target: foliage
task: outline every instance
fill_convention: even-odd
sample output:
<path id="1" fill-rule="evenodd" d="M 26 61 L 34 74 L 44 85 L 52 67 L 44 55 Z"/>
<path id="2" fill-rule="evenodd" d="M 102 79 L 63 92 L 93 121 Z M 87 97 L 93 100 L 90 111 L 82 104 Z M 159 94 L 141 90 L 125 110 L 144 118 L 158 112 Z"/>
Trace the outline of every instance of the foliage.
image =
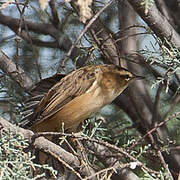
<path id="1" fill-rule="evenodd" d="M 33 177 L 32 171 L 36 168 L 40 168 L 46 170 L 50 170 L 55 177 L 56 172 L 53 169 L 47 165 L 39 165 L 34 163 L 33 161 L 34 157 L 32 155 L 30 151 L 25 153 L 25 149 L 29 147 L 27 140 L 25 140 L 21 134 L 14 134 L 11 132 L 6 132 L 2 129 L 0 132 L 0 176 L 2 180 L 12 179 L 14 180 L 37 179 L 44 176 L 44 174 L 36 175 L 38 176 Z"/>

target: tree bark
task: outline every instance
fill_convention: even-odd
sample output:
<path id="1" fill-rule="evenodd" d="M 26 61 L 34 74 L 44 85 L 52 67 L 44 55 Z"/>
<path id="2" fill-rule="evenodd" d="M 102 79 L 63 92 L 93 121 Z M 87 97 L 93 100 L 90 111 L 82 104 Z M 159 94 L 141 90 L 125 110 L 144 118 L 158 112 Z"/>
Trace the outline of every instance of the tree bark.
<path id="1" fill-rule="evenodd" d="M 33 83 L 30 77 L 28 77 L 25 73 L 23 69 L 18 66 L 18 68 L 16 65 L 7 55 L 0 50 L 0 69 L 9 76 L 24 89 L 27 90 L 32 87 Z"/>
<path id="2" fill-rule="evenodd" d="M 148 93 L 147 89 L 147 85 L 145 81 L 135 81 L 127 90 L 124 96 L 120 96 L 116 102 L 121 108 L 125 110 L 130 117 L 131 117 L 132 121 L 137 121 L 137 120 L 141 122 L 140 132 L 143 134 L 147 133 L 148 131 L 149 130 L 155 126 L 162 121 L 161 115 L 157 114 L 156 119 L 153 119 L 153 110 L 154 104 L 151 99 L 151 98 Z M 124 2 L 124 4 L 120 3 L 119 6 L 119 12 L 120 26 L 124 28 L 131 26 L 136 22 L 136 15 L 127 2 Z M 180 169 L 180 153 L 176 151 L 175 153 L 175 151 L 168 154 L 163 152 L 166 162 L 171 170 L 177 173 Z M 121 47 L 120 51 L 122 55 L 127 56 L 131 54 L 134 51 L 138 50 L 138 46 L 136 38 L 132 37 L 129 37 L 128 39 L 120 43 L 123 43 L 119 46 Z M 166 144 L 167 144 L 170 138 L 171 138 L 167 129 L 166 125 L 165 125 L 157 129 L 157 131 L 158 135 L 162 141 Z M 138 73 L 140 73 L 142 68 L 140 65 L 136 65 L 131 63 L 127 61 L 125 61 L 125 65 L 132 71 Z M 130 29 L 132 30 L 126 31 L 127 35 L 133 34 L 136 33 L 134 29 Z M 154 136 L 155 143 L 159 143 L 156 137 Z M 123 97 L 126 95 L 126 98 Z"/>
<path id="3" fill-rule="evenodd" d="M 156 35 L 157 37 L 161 38 L 162 42 L 166 43 L 167 47 L 168 46 L 167 41 L 169 41 L 177 47 L 180 48 L 180 37 L 179 35 L 164 16 L 163 16 L 157 8 L 155 2 L 156 1 L 153 1 L 148 9 L 146 9 L 145 5 L 143 5 L 144 0 L 128 0 L 129 4 L 131 4 L 134 9 L 139 15 L 148 25 L 151 29 Z"/>

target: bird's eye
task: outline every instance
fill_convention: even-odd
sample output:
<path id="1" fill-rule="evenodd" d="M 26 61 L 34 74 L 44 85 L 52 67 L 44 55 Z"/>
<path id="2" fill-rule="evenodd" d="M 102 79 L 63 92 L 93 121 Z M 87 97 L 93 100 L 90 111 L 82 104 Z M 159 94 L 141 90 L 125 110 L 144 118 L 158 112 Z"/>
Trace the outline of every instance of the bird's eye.
<path id="1" fill-rule="evenodd" d="M 122 75 L 123 78 L 127 81 L 128 81 L 132 78 L 127 74 L 126 75 Z"/>

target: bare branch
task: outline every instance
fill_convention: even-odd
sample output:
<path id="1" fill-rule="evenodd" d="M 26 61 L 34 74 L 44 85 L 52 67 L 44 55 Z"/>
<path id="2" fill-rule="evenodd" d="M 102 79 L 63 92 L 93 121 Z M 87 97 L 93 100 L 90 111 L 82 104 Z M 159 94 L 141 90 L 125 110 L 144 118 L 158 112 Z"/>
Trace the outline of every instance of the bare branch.
<path id="1" fill-rule="evenodd" d="M 60 24 L 60 19 L 59 21 L 58 13 L 55 6 L 55 1 L 54 0 L 50 0 L 49 2 L 49 6 L 50 6 L 53 19 L 52 18 L 52 23 L 54 26 L 55 27 L 58 29 L 58 27 Z"/>
<path id="2" fill-rule="evenodd" d="M 70 134 L 59 132 L 41 132 L 37 134 L 37 137 L 44 135 L 42 136 L 50 136 L 54 135 L 59 136 L 63 136 L 72 138 L 76 139 L 76 138 L 80 141 L 84 142 L 84 143 L 88 142 L 89 143 L 94 143 L 98 145 L 101 145 L 110 150 L 111 148 L 111 150 L 116 152 L 117 153 L 116 156 L 122 157 L 123 156 L 129 158 L 132 162 L 136 162 L 137 164 L 137 166 L 139 166 L 143 168 L 149 172 L 151 173 L 158 174 L 158 172 L 156 171 L 154 171 L 146 166 L 135 157 L 130 154 L 125 150 L 122 148 L 120 148 L 115 145 L 109 143 L 102 140 L 97 139 L 86 136 L 82 136 L 75 134 Z"/>
<path id="3" fill-rule="evenodd" d="M 57 37 L 58 35 L 58 30 L 51 25 L 52 24 L 38 23 L 34 23 L 30 21 L 26 21 L 22 22 L 21 28 L 22 30 L 25 29 L 25 25 L 29 28 L 27 29 L 36 33 L 47 35 L 49 35 L 53 37 Z M 17 33 L 19 28 L 19 19 L 10 17 L 8 16 L 6 16 L 1 13 L 0 14 L 0 23 L 4 25 L 9 27 L 11 29 Z"/>
<path id="4" fill-rule="evenodd" d="M 155 4 L 155 3 L 152 4 L 148 10 L 147 15 L 145 12 L 145 7 L 143 4 L 142 6 L 143 0 L 128 0 L 128 1 L 132 6 L 134 9 L 149 26 L 158 37 L 164 42 L 166 42 L 166 40 L 170 41 L 175 44 L 179 49 L 180 47 L 180 37 L 179 35 L 174 29 L 165 17 L 160 13 Z"/>
<path id="5" fill-rule="evenodd" d="M 175 24 L 173 17 L 171 15 L 170 11 L 167 6 L 165 2 L 163 1 L 165 0 L 157 0 L 156 3 L 157 3 L 157 7 L 159 8 L 161 12 L 167 19 L 174 28 Z"/>
<path id="6" fill-rule="evenodd" d="M 38 46 L 53 48 L 57 48 L 62 50 L 67 51 L 71 48 L 72 44 L 71 40 L 69 38 L 66 34 L 64 34 L 57 29 L 52 25 L 51 24 L 39 23 L 35 23 L 28 21 L 26 21 L 24 20 L 21 27 L 22 30 L 20 36 L 29 43 L 32 44 L 34 44 Z M 0 14 L 0 24 L 2 24 L 9 27 L 9 28 L 17 34 L 18 33 L 19 23 L 19 19 L 8 17 L 10 16 L 6 16 L 1 13 Z M 80 56 L 77 65 L 81 66 L 84 64 L 86 56 L 81 56 L 79 55 L 83 53 L 82 52 L 79 48 L 75 47 L 71 53 L 70 56 L 70 58 L 74 60 L 78 57 Z M 33 32 L 45 35 L 49 35 L 53 37 L 54 39 L 54 41 L 48 42 L 50 41 L 45 41 L 30 37 L 28 32 L 26 32 L 26 29 Z"/>
<path id="7" fill-rule="evenodd" d="M 101 19 L 97 19 L 92 25 L 90 29 L 90 32 L 92 37 L 96 43 L 105 60 L 106 63 L 111 63 L 116 65 L 120 65 L 120 54 L 118 50 L 117 43 L 116 43 L 114 38 L 107 27 L 106 28 L 100 20 Z"/>
<path id="8" fill-rule="evenodd" d="M 18 70 L 17 67 L 13 61 L 0 50 L 0 70 L 1 68 L 3 72 L 4 72 L 9 76 L 23 88 L 26 90 L 28 90 L 31 86 L 32 88 L 33 83 L 32 81 L 19 66 Z"/>

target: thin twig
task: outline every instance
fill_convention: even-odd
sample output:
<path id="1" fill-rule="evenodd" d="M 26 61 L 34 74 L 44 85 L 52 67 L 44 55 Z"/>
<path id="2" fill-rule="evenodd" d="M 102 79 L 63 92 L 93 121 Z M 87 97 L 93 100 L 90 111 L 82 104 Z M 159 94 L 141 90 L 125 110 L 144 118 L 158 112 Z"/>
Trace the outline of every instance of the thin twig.
<path id="1" fill-rule="evenodd" d="M 178 103 L 180 99 L 180 95 L 178 93 L 174 98 L 172 103 L 171 104 L 170 108 L 169 109 L 165 115 L 164 115 L 162 119 L 163 119 L 163 122 L 166 118 L 167 120 L 168 115 L 172 112 L 173 112 L 174 109 L 176 104 Z"/>
<path id="2" fill-rule="evenodd" d="M 128 38 L 140 35 L 148 35 L 149 33 L 150 32 L 146 32 L 142 33 L 136 33 L 124 36 L 121 38 L 116 39 L 115 41 L 116 43 L 123 40 L 128 39 Z"/>
<path id="3" fill-rule="evenodd" d="M 109 1 L 111 2 L 106 3 L 104 7 L 99 11 L 94 16 L 88 23 L 85 27 L 81 32 L 80 34 L 72 45 L 65 57 L 61 64 L 60 65 L 58 69 L 58 72 L 61 68 L 65 67 L 65 65 L 72 52 L 76 45 L 82 37 L 94 22 L 107 7 L 111 5 L 114 0 Z"/>
<path id="4" fill-rule="evenodd" d="M 131 145 L 130 149 L 134 148 L 136 145 L 137 145 L 143 140 L 150 134 L 151 134 L 155 131 L 160 127 L 162 126 L 173 118 L 175 118 L 180 115 L 180 112 L 178 112 L 174 114 L 168 118 L 167 118 L 163 121 L 158 124 L 157 125 L 157 126 L 147 132 L 143 137 L 138 140 L 133 144 Z"/>
<path id="5" fill-rule="evenodd" d="M 50 0 L 49 2 L 49 6 L 50 6 L 53 19 L 52 18 L 52 23 L 54 26 L 54 27 L 58 29 L 58 27 L 60 24 L 60 20 L 59 19 L 57 10 L 55 6 L 55 1 L 54 0 Z"/>
<path id="6" fill-rule="evenodd" d="M 113 170 L 115 173 L 115 168 L 114 167 L 111 167 L 107 168 L 97 172 L 94 174 L 85 178 L 82 179 L 85 180 L 89 180 L 96 176 L 98 176 L 103 173 L 106 172 Z"/>
<path id="7" fill-rule="evenodd" d="M 169 175 L 169 179 L 172 180 L 173 180 L 172 174 L 171 173 L 166 163 L 165 162 L 164 158 L 156 143 L 155 142 L 153 137 L 152 134 L 149 134 L 149 137 L 151 141 L 151 143 L 156 151 L 157 151 L 157 154 L 163 167 L 165 168 Z"/>
<path id="8" fill-rule="evenodd" d="M 17 70 L 19 70 L 18 64 L 19 56 L 19 49 L 20 39 L 19 37 L 21 36 L 22 26 L 24 20 L 24 16 L 25 10 L 29 2 L 29 0 L 26 0 L 26 1 L 21 12 L 21 8 L 19 6 L 19 2 L 18 4 L 17 0 L 15 0 L 16 6 L 20 14 L 20 18 L 19 25 L 17 33 L 18 37 L 17 35 L 15 39 L 16 41 L 16 49 L 15 62 Z"/>
<path id="9" fill-rule="evenodd" d="M 126 31 L 131 29 L 134 28 L 143 28 L 147 30 L 145 31 L 149 31 L 150 29 L 146 26 L 136 24 L 129 26 L 121 29 L 114 33 L 115 36 L 116 34 L 126 32 Z"/>
<path id="10" fill-rule="evenodd" d="M 59 161 L 61 163 L 68 169 L 74 173 L 77 177 L 80 177 L 78 178 L 82 180 L 82 178 L 80 174 L 76 171 L 75 171 L 73 167 L 72 167 L 67 163 L 59 157 L 54 153 L 50 151 L 47 152 L 51 155 L 53 156 L 51 157 L 53 157 Z"/>
<path id="11" fill-rule="evenodd" d="M 20 15 L 20 19 L 18 31 L 17 33 L 19 37 L 21 37 L 23 33 L 22 32 L 22 27 L 24 23 L 25 30 L 27 34 L 27 36 L 32 47 L 34 53 L 32 38 L 31 40 L 31 38 L 29 34 L 29 33 L 28 27 L 24 19 L 25 8 L 26 8 L 29 2 L 29 0 L 26 0 L 26 2 L 22 10 L 22 12 L 19 6 L 18 5 L 17 3 L 17 7 L 19 11 Z M 35 63 L 37 70 L 38 76 L 39 74 L 39 79 L 41 80 L 42 78 L 40 69 L 37 59 L 35 59 Z M 17 48 L 17 54 L 18 52 L 18 46 Z"/>

